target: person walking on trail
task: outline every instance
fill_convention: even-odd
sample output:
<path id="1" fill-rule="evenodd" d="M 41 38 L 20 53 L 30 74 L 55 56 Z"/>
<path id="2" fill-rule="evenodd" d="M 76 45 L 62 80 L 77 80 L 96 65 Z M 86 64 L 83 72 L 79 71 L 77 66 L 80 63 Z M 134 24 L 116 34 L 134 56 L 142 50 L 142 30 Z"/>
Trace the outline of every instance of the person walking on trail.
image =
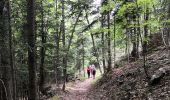
<path id="1" fill-rule="evenodd" d="M 90 78 L 90 74 L 91 70 L 89 66 L 88 65 L 87 70 L 88 78 Z"/>
<path id="2" fill-rule="evenodd" d="M 93 79 L 95 79 L 96 71 L 95 65 L 93 65 L 95 64 L 91 65 L 92 75 L 93 75 Z"/>

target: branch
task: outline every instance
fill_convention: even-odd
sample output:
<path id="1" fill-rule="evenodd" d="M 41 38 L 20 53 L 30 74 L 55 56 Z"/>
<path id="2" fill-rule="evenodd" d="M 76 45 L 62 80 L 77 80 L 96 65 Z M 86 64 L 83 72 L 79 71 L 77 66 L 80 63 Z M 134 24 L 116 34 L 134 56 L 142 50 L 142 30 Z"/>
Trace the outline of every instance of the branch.
<path id="1" fill-rule="evenodd" d="M 82 11 L 80 11 L 75 23 L 73 28 L 72 31 L 70 39 L 68 45 L 66 56 L 66 60 L 67 58 L 67 56 L 72 42 L 73 36 L 74 31 L 75 33 L 75 29 L 77 24 Z"/>
<path id="2" fill-rule="evenodd" d="M 96 19 L 91 23 L 85 27 L 82 31 L 82 33 L 86 31 L 90 28 L 95 24 L 98 22 L 99 18 Z"/>

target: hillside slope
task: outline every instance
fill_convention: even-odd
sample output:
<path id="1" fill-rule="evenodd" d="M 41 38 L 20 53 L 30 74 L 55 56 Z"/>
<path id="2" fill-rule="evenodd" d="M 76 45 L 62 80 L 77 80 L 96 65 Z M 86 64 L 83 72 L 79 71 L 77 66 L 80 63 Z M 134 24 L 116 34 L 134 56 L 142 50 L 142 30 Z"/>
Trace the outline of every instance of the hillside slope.
<path id="1" fill-rule="evenodd" d="M 147 79 L 142 66 L 143 66 L 143 60 L 144 59 L 140 58 L 135 62 L 128 63 L 124 61 L 120 62 L 124 64 L 119 65 L 119 68 L 115 69 L 104 75 L 103 76 L 95 85 L 90 91 L 88 95 L 89 98 L 92 98 L 89 100 L 170 100 L 170 80 L 169 69 L 166 73 L 165 76 L 162 77 L 158 83 L 154 85 L 150 85 Z M 151 53 L 147 55 L 147 63 L 146 63 L 149 76 L 153 76 L 158 70 L 160 68 L 166 67 L 166 68 L 170 69 L 170 61 L 168 58 L 168 54 L 167 50 L 163 47 L 162 48 L 161 46 L 151 51 Z"/>

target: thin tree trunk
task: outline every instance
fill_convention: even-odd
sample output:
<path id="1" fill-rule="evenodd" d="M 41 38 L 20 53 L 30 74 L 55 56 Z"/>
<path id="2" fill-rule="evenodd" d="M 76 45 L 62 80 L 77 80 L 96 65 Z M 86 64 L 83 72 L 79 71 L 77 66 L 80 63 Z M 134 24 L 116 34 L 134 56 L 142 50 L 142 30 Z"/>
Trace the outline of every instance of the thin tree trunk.
<path id="1" fill-rule="evenodd" d="M 64 49 L 66 45 L 65 44 L 65 12 L 64 14 L 65 10 L 65 6 L 64 8 L 65 2 L 65 0 L 60 1 L 62 2 L 62 39 L 63 47 Z M 63 59 L 63 76 L 64 74 L 63 81 L 63 85 L 62 90 L 65 91 L 65 87 L 67 74 L 67 63 L 66 56 L 64 56 Z"/>
<path id="2" fill-rule="evenodd" d="M 147 54 L 146 56 L 147 52 L 147 40 L 146 40 L 148 36 L 148 25 L 145 25 L 144 28 L 144 38 L 145 38 L 143 42 L 143 65 L 144 63 L 143 67 L 147 78 L 149 78 L 149 77 L 146 66 L 146 58 Z M 149 9 L 147 6 L 146 10 L 145 17 L 144 15 L 145 21 L 146 23 L 149 19 Z"/>
<path id="3" fill-rule="evenodd" d="M 54 64 L 57 64 L 53 66 L 55 66 L 54 70 L 55 68 L 55 81 L 56 79 L 55 83 L 56 81 L 56 86 L 59 87 L 59 76 L 61 72 L 60 73 L 59 62 L 60 58 L 59 54 L 60 46 L 60 38 L 61 34 L 60 33 L 62 32 L 59 32 L 59 24 L 58 17 L 59 19 L 58 14 L 58 0 L 56 0 L 56 39 L 55 39 L 57 47 L 56 48 L 56 63 Z"/>
<path id="4" fill-rule="evenodd" d="M 107 39 L 108 43 L 108 50 L 107 48 L 108 52 L 108 67 L 107 71 L 110 71 L 112 67 L 112 59 L 111 46 L 111 39 L 110 26 L 110 12 L 108 12 L 107 16 L 108 30 L 108 35 Z"/>
<path id="5" fill-rule="evenodd" d="M 85 63 L 85 53 L 84 44 L 84 40 L 82 41 L 83 49 L 83 66 L 84 78 L 85 76 L 85 65 L 84 67 Z"/>
<path id="6" fill-rule="evenodd" d="M 46 35 L 44 31 L 44 26 L 45 28 L 44 23 L 44 16 L 43 5 L 43 1 L 41 1 L 41 8 L 42 6 L 41 10 L 42 8 L 41 15 L 41 47 L 40 54 L 41 58 L 40 63 L 40 81 L 39 85 L 41 85 L 39 87 L 41 92 L 44 94 L 45 90 L 44 92 L 45 78 L 45 72 L 44 67 L 45 53 L 45 49 L 44 45 L 46 42 Z"/>
<path id="7" fill-rule="evenodd" d="M 129 56 L 130 54 L 130 49 L 129 51 L 130 47 L 130 37 L 129 28 L 127 26 L 128 24 L 129 26 L 130 22 L 128 15 L 127 14 L 126 21 L 127 19 L 126 31 L 126 51 L 128 63 L 130 62 Z"/>
<path id="8" fill-rule="evenodd" d="M 136 37 L 137 38 L 136 32 L 136 28 L 134 27 L 132 29 L 131 27 L 131 31 L 130 29 L 132 35 L 131 36 L 133 47 L 131 53 L 131 55 L 134 61 L 137 57 L 137 50 L 138 52 L 137 47 Z M 133 25 L 136 26 L 135 21 L 135 17 L 132 22 L 133 23 L 135 24 Z M 134 15 L 133 15 L 133 16 L 137 17 Z"/>
<path id="9" fill-rule="evenodd" d="M 114 65 L 115 67 L 116 59 L 116 14 L 114 17 Z"/>
<path id="10" fill-rule="evenodd" d="M 30 0 L 28 1 L 27 2 L 27 34 L 28 40 L 27 38 L 28 44 L 28 63 L 29 79 L 29 100 L 37 100 L 38 96 L 37 95 L 37 89 L 36 74 L 36 62 L 35 55 L 36 57 L 35 46 L 35 0 Z"/>
<path id="11" fill-rule="evenodd" d="M 104 38 L 104 32 L 102 32 L 101 40 L 102 42 L 102 58 L 103 66 L 104 74 L 106 72 L 106 68 L 105 59 L 105 41 L 104 43 L 105 39 L 104 41 L 105 36 Z M 102 17 L 101 26 L 103 30 L 104 27 L 104 15 L 102 13 Z"/>

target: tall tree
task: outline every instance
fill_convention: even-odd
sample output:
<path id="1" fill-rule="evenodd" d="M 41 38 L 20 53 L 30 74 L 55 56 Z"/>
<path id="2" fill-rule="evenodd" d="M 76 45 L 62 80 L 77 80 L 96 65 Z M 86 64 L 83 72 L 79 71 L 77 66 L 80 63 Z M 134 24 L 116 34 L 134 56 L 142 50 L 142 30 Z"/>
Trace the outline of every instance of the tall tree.
<path id="1" fill-rule="evenodd" d="M 35 44 L 35 0 L 27 0 L 27 34 L 28 50 L 28 63 L 29 79 L 29 100 L 36 100 L 38 99 L 37 92 L 36 71 L 36 62 L 35 55 L 36 57 Z"/>
<path id="2" fill-rule="evenodd" d="M 59 32 L 59 19 L 58 6 L 58 2 L 59 4 L 58 0 L 56 0 L 56 17 L 55 15 L 56 19 L 56 32 L 55 36 L 56 48 L 56 61 L 55 65 L 56 63 L 54 70 L 55 68 L 55 77 L 57 87 L 59 84 L 59 77 L 61 76 L 59 76 L 61 72 L 59 67 L 60 57 L 59 53 L 60 49 L 60 42 L 61 32 Z"/>
<path id="3" fill-rule="evenodd" d="M 10 65 L 11 67 L 10 66 L 11 70 L 12 86 L 12 90 L 11 93 L 12 91 L 12 96 L 13 100 L 16 100 L 16 78 L 14 66 L 14 56 L 13 58 L 14 53 L 13 42 L 13 37 L 11 23 L 11 7 L 10 2 L 9 0 L 7 4 L 8 14 L 8 21 L 9 35 L 9 48 L 10 52 L 9 50 L 10 54 Z"/>
<path id="4" fill-rule="evenodd" d="M 112 59 L 111 46 L 111 38 L 110 25 L 110 10 L 107 15 L 107 26 L 108 30 L 107 37 L 108 49 L 107 48 L 108 52 L 108 67 L 107 71 L 110 71 L 112 67 Z"/>
<path id="5" fill-rule="evenodd" d="M 65 0 L 60 1 L 62 2 L 62 23 L 61 21 L 62 25 L 61 31 L 62 33 L 62 38 L 63 48 L 66 48 L 65 45 L 66 47 L 65 40 Z M 64 92 L 65 90 L 66 78 L 67 74 L 66 76 L 67 72 L 67 60 L 65 54 L 63 57 L 63 76 L 64 74 L 63 81 L 63 87 L 62 88 Z M 65 50 L 66 49 L 64 49 L 64 50 Z"/>
<path id="6" fill-rule="evenodd" d="M 106 68 L 105 55 L 105 36 L 103 30 L 102 33 L 101 39 L 102 45 L 102 61 L 103 65 L 104 73 L 106 72 Z M 105 13 L 104 12 L 100 14 L 102 15 L 101 19 L 102 17 L 101 24 L 101 28 L 104 29 L 105 17 Z M 103 7 L 105 3 L 108 3 L 104 0 L 102 0 L 101 5 L 101 7 Z"/>
<path id="7" fill-rule="evenodd" d="M 10 50 L 9 35 L 9 27 L 10 29 L 9 24 L 10 24 L 9 21 L 9 9 L 8 5 L 9 1 L 3 0 L 1 0 L 0 3 L 0 77 L 1 75 L 0 80 L 0 87 L 2 91 L 3 89 L 3 93 L 2 98 L 4 100 L 13 100 L 12 97 L 11 92 L 12 92 L 11 88 L 12 89 L 11 73 L 10 60 L 10 52 L 9 48 Z"/>
<path id="8" fill-rule="evenodd" d="M 41 55 L 40 64 L 40 79 L 39 86 L 40 84 L 39 88 L 40 90 L 44 95 L 45 90 L 44 92 L 45 78 L 45 69 L 44 71 L 45 67 L 44 69 L 45 56 L 45 52 L 46 52 L 45 48 L 46 38 L 45 26 L 44 23 L 45 25 L 44 20 L 44 13 L 43 4 L 43 0 L 41 2 L 41 32 L 40 30 L 41 36 L 41 44 L 40 57 Z"/>

